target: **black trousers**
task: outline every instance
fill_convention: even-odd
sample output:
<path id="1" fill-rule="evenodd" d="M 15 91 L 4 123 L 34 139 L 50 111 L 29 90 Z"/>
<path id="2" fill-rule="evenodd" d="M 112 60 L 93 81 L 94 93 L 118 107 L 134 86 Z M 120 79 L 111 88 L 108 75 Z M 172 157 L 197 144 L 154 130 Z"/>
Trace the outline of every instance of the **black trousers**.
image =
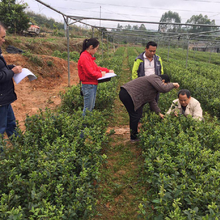
<path id="1" fill-rule="evenodd" d="M 143 107 L 141 107 L 135 111 L 134 110 L 134 105 L 132 100 L 129 94 L 126 90 L 127 89 L 121 88 L 121 89 L 119 93 L 119 97 L 122 102 L 126 108 L 127 112 L 128 111 L 130 119 L 130 137 L 131 139 L 135 139 L 137 138 L 138 130 L 138 124 L 142 116 Z"/>

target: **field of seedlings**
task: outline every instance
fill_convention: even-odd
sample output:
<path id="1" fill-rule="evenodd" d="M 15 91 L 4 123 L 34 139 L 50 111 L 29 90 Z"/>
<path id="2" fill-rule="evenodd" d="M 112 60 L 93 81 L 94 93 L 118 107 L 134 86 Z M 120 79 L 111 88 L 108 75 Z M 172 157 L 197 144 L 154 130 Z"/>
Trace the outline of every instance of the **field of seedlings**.
<path id="1" fill-rule="evenodd" d="M 192 96 L 199 100 L 204 111 L 205 121 L 201 122 L 196 121 L 191 118 L 167 116 L 163 121 L 158 116 L 147 111 L 142 121 L 141 138 L 141 146 L 143 150 L 144 163 L 143 182 L 150 185 L 150 189 L 147 196 L 144 196 L 143 203 L 139 205 L 143 215 L 147 219 L 219 219 L 220 215 L 220 199 L 219 192 L 220 182 L 218 178 L 220 165 L 219 154 L 220 143 L 219 134 L 220 130 L 219 115 L 220 110 L 219 93 L 219 65 L 218 67 L 219 54 L 213 54 L 211 61 L 209 53 L 190 51 L 189 56 L 188 64 L 186 69 L 186 51 L 175 49 L 170 50 L 169 55 L 169 60 L 167 60 L 167 49 L 160 49 L 158 54 L 163 58 L 164 71 L 171 77 L 171 82 L 178 82 L 180 85 L 180 89 L 189 89 Z M 177 92 L 173 91 L 166 94 L 161 94 L 159 104 L 164 113 L 168 110 L 173 100 L 177 98 Z M 150 214 L 148 211 L 149 205 L 153 205 L 154 211 Z M 130 67 L 133 65 L 131 61 Z"/>
<path id="2" fill-rule="evenodd" d="M 100 54 L 97 60 L 97 64 L 114 70 L 117 75 L 111 81 L 99 84 L 97 94 L 95 110 L 83 118 L 82 114 L 83 102 L 79 85 L 72 87 L 61 93 L 61 104 L 58 109 L 54 110 L 47 109 L 35 115 L 27 117 L 25 123 L 25 132 L 18 130 L 19 136 L 10 141 L 6 139 L 0 140 L 0 144 L 3 148 L 0 160 L 0 180 L 1 184 L 0 193 L 0 219 L 6 220 L 11 219 L 18 220 L 51 219 L 55 220 L 68 219 L 78 220 L 83 219 L 126 219 L 185 220 L 190 219 L 213 220 L 220 219 L 220 135 L 220 118 L 219 54 L 212 54 L 211 59 L 209 53 L 190 51 L 186 66 L 186 51 L 178 48 L 169 50 L 169 60 L 167 48 L 158 48 L 158 53 L 162 58 L 165 73 L 170 76 L 172 82 L 178 82 L 181 88 L 189 89 L 193 97 L 199 100 L 204 111 L 204 121 L 196 121 L 189 117 L 174 117 L 170 115 L 163 119 L 149 110 L 148 105 L 144 108 L 144 115 L 141 121 L 140 136 L 141 142 L 132 145 L 124 134 L 116 135 L 116 128 L 129 127 L 128 114 L 118 98 L 119 89 L 121 85 L 131 80 L 131 71 L 135 57 L 145 49 L 138 47 L 118 47 L 115 53 L 111 52 L 104 54 L 104 60 Z M 164 114 L 168 110 L 173 100 L 177 98 L 177 90 L 173 90 L 169 93 L 160 95 L 159 106 Z"/>

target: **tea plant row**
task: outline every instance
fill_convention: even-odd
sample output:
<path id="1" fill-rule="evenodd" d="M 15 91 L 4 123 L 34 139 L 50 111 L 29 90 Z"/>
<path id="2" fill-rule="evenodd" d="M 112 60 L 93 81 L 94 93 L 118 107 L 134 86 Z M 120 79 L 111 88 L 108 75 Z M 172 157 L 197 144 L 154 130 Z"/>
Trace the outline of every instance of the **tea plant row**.
<path id="1" fill-rule="evenodd" d="M 196 121 L 190 117 L 187 118 L 183 116 L 177 117 L 168 116 L 162 120 L 156 114 L 147 113 L 142 121 L 141 138 L 141 146 L 143 150 L 144 161 L 142 178 L 146 185 L 150 186 L 149 194 L 144 196 L 143 202 L 139 207 L 143 216 L 147 219 L 208 219 L 220 219 L 220 198 L 219 191 L 220 183 L 219 179 L 220 171 L 220 150 L 220 136 L 219 138 L 220 126 L 219 121 L 205 116 L 205 122 Z M 149 215 L 149 206 L 153 209 Z"/>
<path id="2" fill-rule="evenodd" d="M 171 76 L 172 81 L 177 81 L 180 85 L 181 88 L 189 89 L 192 94 L 192 96 L 199 100 L 203 109 L 207 111 L 214 116 L 220 117 L 220 98 L 219 100 L 220 93 L 219 86 L 220 80 L 219 76 L 220 74 L 218 66 L 209 65 L 211 66 L 210 70 L 208 65 L 205 65 L 203 62 L 203 65 L 197 64 L 199 63 L 192 62 L 187 69 L 182 65 L 180 61 L 173 60 L 168 63 L 164 62 L 164 72 Z"/>
<path id="3" fill-rule="evenodd" d="M 114 70 L 118 77 L 113 78 L 110 82 L 100 84 L 98 87 L 97 102 L 96 101 L 97 109 L 83 117 L 82 114 L 83 101 L 80 95 L 79 85 L 69 89 L 64 93 L 60 94 L 62 98 L 62 106 L 55 112 L 51 112 L 48 108 L 45 112 L 41 111 L 35 115 L 27 118 L 25 124 L 27 130 L 23 133 L 18 129 L 18 137 L 14 138 L 9 142 L 6 140 L 0 140 L 0 144 L 4 150 L 1 155 L 0 168 L 0 180 L 1 184 L 0 195 L 0 219 L 29 219 L 87 219 L 94 214 L 95 206 L 97 200 L 95 196 L 97 186 L 95 182 L 99 181 L 100 171 L 100 167 L 106 156 L 101 153 L 102 148 L 108 143 L 108 139 L 106 135 L 106 130 L 108 123 L 106 119 L 111 115 L 113 103 L 116 93 L 117 83 L 121 73 L 122 59 L 116 56 L 102 61 L 100 64 Z"/>
<path id="4" fill-rule="evenodd" d="M 219 116 L 219 71 L 217 65 L 201 62 L 202 58 L 198 61 L 189 61 L 187 70 L 185 67 L 185 61 L 181 59 L 181 55 L 167 61 L 162 56 L 165 73 L 171 76 L 172 81 L 176 81 L 180 83 L 181 88 L 187 88 L 192 92 L 192 96 L 196 98 L 201 102 L 203 109 L 210 112 L 212 117 L 205 114 L 205 122 L 194 121 L 191 117 L 186 118 L 183 116 L 179 117 L 167 116 L 162 120 L 156 115 L 150 112 L 148 108 L 145 108 L 145 116 L 142 120 L 142 125 L 140 134 L 141 140 L 140 146 L 143 150 L 144 161 L 142 177 L 143 185 L 149 186 L 148 194 L 144 196 L 143 201 L 139 206 L 140 212 L 145 219 L 207 219 L 220 219 L 220 198 L 219 193 L 220 181 L 218 180 L 220 163 L 219 156 L 220 142 L 219 138 L 220 126 L 219 120 L 215 116 Z M 167 111 L 173 100 L 177 98 L 177 91 L 174 90 L 168 93 L 160 95 L 159 105 L 163 113 Z M 135 55 L 129 58 L 129 66 L 132 68 Z M 144 51 L 139 48 L 136 49 L 140 52 Z M 151 206 L 151 211 L 148 210 Z"/>

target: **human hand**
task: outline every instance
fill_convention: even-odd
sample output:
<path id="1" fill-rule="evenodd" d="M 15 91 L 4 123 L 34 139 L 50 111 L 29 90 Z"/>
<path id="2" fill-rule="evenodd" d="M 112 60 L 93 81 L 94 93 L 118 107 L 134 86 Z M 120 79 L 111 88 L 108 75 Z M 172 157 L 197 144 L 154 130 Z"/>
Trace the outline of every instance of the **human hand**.
<path id="1" fill-rule="evenodd" d="M 109 73 L 114 73 L 114 70 L 109 70 Z"/>
<path id="2" fill-rule="evenodd" d="M 20 66 L 16 66 L 11 69 L 14 73 L 15 74 L 21 73 L 22 71 L 22 67 Z"/>
<path id="3" fill-rule="evenodd" d="M 177 118 L 178 116 L 178 112 L 174 111 L 174 114 Z"/>
<path id="4" fill-rule="evenodd" d="M 103 78 L 106 74 L 106 72 L 105 71 L 101 71 L 102 75 Z"/>
<path id="5" fill-rule="evenodd" d="M 159 115 L 163 120 L 164 116 L 162 113 L 159 113 Z"/>
<path id="6" fill-rule="evenodd" d="M 179 84 L 177 83 L 173 83 L 173 84 L 175 88 L 179 88 Z"/>

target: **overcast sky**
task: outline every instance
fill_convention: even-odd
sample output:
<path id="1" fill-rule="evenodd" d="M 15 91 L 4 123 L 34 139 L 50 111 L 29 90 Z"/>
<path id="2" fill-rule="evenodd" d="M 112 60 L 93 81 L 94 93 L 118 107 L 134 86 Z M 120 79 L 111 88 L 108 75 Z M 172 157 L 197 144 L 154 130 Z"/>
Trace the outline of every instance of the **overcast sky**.
<path id="1" fill-rule="evenodd" d="M 192 15 L 207 15 L 209 19 L 214 20 L 216 25 L 220 25 L 220 0 L 169 0 L 140 1 L 128 0 L 90 0 L 40 0 L 50 6 L 67 15 L 100 18 L 112 19 L 127 20 L 140 21 L 159 22 L 162 15 L 166 12 L 170 11 L 178 13 L 181 19 L 181 23 L 186 23 L 187 19 L 190 19 Z M 21 1 L 25 2 L 29 5 L 28 10 L 35 12 L 35 13 L 44 15 L 49 18 L 52 18 L 59 22 L 63 22 L 63 16 L 57 13 L 38 2 L 34 0 L 17 0 L 17 3 Z M 91 20 L 87 19 L 82 21 L 89 24 L 100 26 L 111 27 L 117 28 L 118 23 L 123 26 L 127 25 L 127 23 L 121 22 L 113 22 L 107 21 Z M 145 24 L 147 29 L 158 29 L 158 25 L 154 24 Z M 130 23 L 131 26 L 136 25 L 135 23 Z"/>

